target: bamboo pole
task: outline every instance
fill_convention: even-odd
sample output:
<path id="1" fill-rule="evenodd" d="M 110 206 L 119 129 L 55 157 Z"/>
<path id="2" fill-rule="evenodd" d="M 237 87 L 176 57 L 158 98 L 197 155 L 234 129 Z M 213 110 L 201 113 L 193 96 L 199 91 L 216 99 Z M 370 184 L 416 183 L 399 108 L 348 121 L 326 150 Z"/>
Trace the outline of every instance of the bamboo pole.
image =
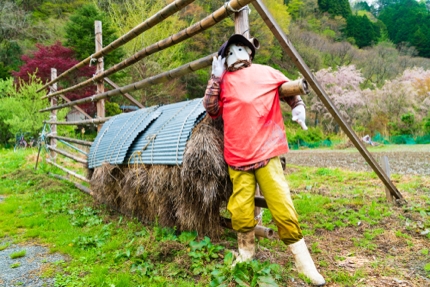
<path id="1" fill-rule="evenodd" d="M 51 146 L 48 145 L 48 147 L 50 150 L 54 150 L 56 152 L 62 155 L 72 159 L 78 162 L 86 165 L 88 163 L 87 160 L 80 158 L 69 153 L 61 149 L 55 148 Z"/>
<path id="2" fill-rule="evenodd" d="M 56 121 L 45 121 L 43 122 L 49 124 L 62 125 L 75 125 L 92 124 L 96 124 L 103 123 L 107 121 L 113 117 L 106 117 L 104 118 L 98 119 L 94 119 L 78 121 L 70 121 L 66 122 Z M 57 108 L 61 108 L 61 106 L 66 105 L 73 105 L 74 102 L 71 102 L 67 104 L 60 105 L 54 106 Z"/>
<path id="3" fill-rule="evenodd" d="M 91 146 L 93 143 L 93 142 L 81 140 L 76 139 L 72 138 L 64 137 L 56 135 L 48 134 L 47 137 L 51 138 L 55 138 L 59 140 L 64 140 L 64 141 L 78 144 L 87 146 Z"/>
<path id="4" fill-rule="evenodd" d="M 89 188 L 75 182 L 67 178 L 60 175 L 55 174 L 51 173 L 48 173 L 49 175 L 58 179 L 67 181 L 73 183 L 75 186 L 76 187 L 85 193 L 91 196 L 93 196 L 93 193 Z"/>
<path id="5" fill-rule="evenodd" d="M 64 72 L 55 79 L 47 83 L 36 92 L 39 92 L 51 85 L 72 72 L 88 64 L 92 61 L 102 56 L 106 56 L 110 52 L 116 49 L 132 40 L 144 32 L 156 25 L 183 8 L 195 1 L 196 0 L 176 0 L 165 7 L 154 15 L 135 27 L 126 34 L 111 43 L 100 51 L 90 56 L 83 60 L 79 63 Z"/>
<path id="6" fill-rule="evenodd" d="M 50 120 L 52 121 L 56 121 L 57 119 L 57 113 L 56 109 L 52 109 L 51 112 Z M 57 71 L 55 68 L 51 68 L 51 80 L 57 78 Z M 56 107 L 58 102 L 56 97 L 52 97 L 50 101 L 51 105 L 51 107 Z M 56 124 L 51 124 L 51 133 L 55 135 L 57 132 L 57 128 Z M 55 162 L 57 156 L 54 150 L 50 150 L 50 156 Z M 57 144 L 57 142 L 55 138 L 51 138 L 50 143 L 50 145 L 54 147 L 55 148 Z M 54 83 L 51 88 L 49 92 L 57 91 L 57 83 Z"/>
<path id="7" fill-rule="evenodd" d="M 92 83 L 92 82 L 108 76 L 129 66 L 150 55 L 179 43 L 213 26 L 230 15 L 233 12 L 242 8 L 254 0 L 232 0 L 202 20 L 191 26 L 175 34 L 141 50 L 129 58 L 115 65 L 104 72 L 74 86 L 68 88 L 61 91 L 63 93 L 75 90 L 86 86 Z M 55 93 L 43 97 L 41 99 L 55 96 Z"/>
<path id="8" fill-rule="evenodd" d="M 67 173 L 85 182 L 91 182 L 88 179 L 83 176 L 76 173 L 54 162 L 49 159 L 46 159 L 46 163 L 47 162 L 62 170 Z"/>
<path id="9" fill-rule="evenodd" d="M 78 104 L 95 101 L 101 98 L 105 98 L 136 90 L 142 89 L 150 85 L 152 85 L 166 82 L 170 80 L 209 66 L 212 65 L 213 56 L 217 56 L 217 52 L 213 54 L 205 57 L 192 62 L 186 64 L 177 68 L 143 80 L 138 82 L 127 85 L 118 89 L 108 91 L 102 94 L 96 95 L 60 105 L 58 105 L 54 108 L 59 109 L 72 106 Z M 50 111 L 53 107 L 40 110 L 39 112 L 45 112 Z"/>
<path id="10" fill-rule="evenodd" d="M 145 108 L 140 102 L 133 98 L 130 94 L 126 93 L 121 93 L 122 95 L 134 104 L 140 108 Z M 104 78 L 104 81 L 114 88 L 115 89 L 119 89 L 120 87 L 108 78 Z"/>
<path id="11" fill-rule="evenodd" d="M 277 239 L 279 238 L 277 233 L 273 230 L 269 228 L 260 225 L 256 225 L 254 229 L 255 233 L 256 236 L 261 237 L 267 238 L 273 240 L 273 239 Z M 226 228 L 233 229 L 231 219 L 227 218 L 221 217 L 221 226 L 225 227 Z"/>
<path id="12" fill-rule="evenodd" d="M 318 96 L 330 113 L 364 158 L 385 185 L 390 191 L 391 194 L 395 197 L 398 204 L 402 204 L 406 203 L 403 197 L 375 160 L 362 143 L 361 141 L 355 133 L 343 119 L 340 113 L 330 99 L 299 54 L 292 44 L 280 28 L 268 10 L 264 5 L 261 0 L 256 0 L 253 4 L 257 11 L 259 13 L 263 20 L 279 42 L 284 51 L 290 56 L 296 66 Z"/>

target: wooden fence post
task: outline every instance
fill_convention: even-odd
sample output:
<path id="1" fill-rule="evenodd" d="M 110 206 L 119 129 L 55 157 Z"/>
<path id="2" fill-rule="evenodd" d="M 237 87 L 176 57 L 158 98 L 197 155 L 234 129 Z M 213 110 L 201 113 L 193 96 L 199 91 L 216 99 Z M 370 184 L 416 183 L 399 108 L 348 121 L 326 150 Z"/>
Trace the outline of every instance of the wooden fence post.
<path id="1" fill-rule="evenodd" d="M 384 155 L 381 159 L 381 165 L 382 169 L 385 173 L 388 179 L 390 179 L 391 173 L 389 164 L 388 157 Z M 394 202 L 394 198 L 389 189 L 385 186 L 386 197 L 387 197 L 388 202 Z"/>
<path id="2" fill-rule="evenodd" d="M 95 51 L 96 53 L 103 49 L 102 34 L 102 22 L 100 21 L 95 21 Z M 104 118 L 105 116 L 105 100 L 103 99 L 99 99 L 96 104 L 97 108 L 97 118 Z M 104 70 L 104 64 L 103 57 L 99 57 L 97 60 L 97 66 L 96 75 L 103 72 Z M 97 81 L 97 94 L 100 94 L 104 92 L 104 82 L 102 78 L 101 80 Z M 99 132 L 103 124 L 99 124 L 97 129 Z"/>
<path id="3" fill-rule="evenodd" d="M 250 30 L 249 21 L 249 13 L 250 9 L 248 5 L 244 7 L 239 11 L 240 12 L 235 13 L 235 32 L 236 34 L 240 34 L 247 38 L 248 39 L 250 39 L 250 33 L 249 28 Z"/>
<path id="4" fill-rule="evenodd" d="M 50 120 L 52 121 L 56 121 L 57 119 L 57 110 L 53 110 L 51 111 Z M 51 82 L 53 79 L 54 81 L 57 76 L 57 71 L 55 68 L 51 68 Z M 52 134 L 56 136 L 57 134 L 57 125 L 55 124 L 51 124 L 51 134 Z M 50 154 L 52 161 L 56 161 L 57 154 L 54 150 L 50 149 Z M 56 148 L 57 144 L 57 140 L 55 138 L 51 138 L 50 141 L 50 146 L 54 148 Z M 50 99 L 51 104 L 51 108 L 52 107 L 57 105 L 57 97 L 55 96 Z M 57 91 L 57 83 L 54 83 L 50 88 L 50 92 L 52 93 Z"/>
<path id="5" fill-rule="evenodd" d="M 243 35 L 245 37 L 250 40 L 250 33 L 249 28 L 250 30 L 249 21 L 249 6 L 245 6 L 245 7 L 240 10 L 240 11 L 235 13 L 235 33 Z M 259 207 L 255 207 L 254 211 L 254 215 L 258 222 L 257 224 L 260 225 L 262 222 L 262 217 L 260 216 L 261 212 L 261 208 Z M 261 192 L 257 183 L 255 190 L 255 196 L 261 196 Z M 256 237 L 260 238 L 259 236 Z"/>

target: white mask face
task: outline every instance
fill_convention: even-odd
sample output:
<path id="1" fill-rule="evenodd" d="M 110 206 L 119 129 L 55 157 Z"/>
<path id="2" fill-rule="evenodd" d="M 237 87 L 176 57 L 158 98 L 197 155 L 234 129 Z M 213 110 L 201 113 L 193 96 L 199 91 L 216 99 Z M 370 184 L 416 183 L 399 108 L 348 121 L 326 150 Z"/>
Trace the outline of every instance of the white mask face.
<path id="1" fill-rule="evenodd" d="M 251 49 L 249 47 L 243 46 L 238 46 L 235 44 L 231 44 L 233 45 L 228 46 L 228 52 L 226 58 L 227 67 L 229 67 L 235 64 L 236 62 L 244 60 L 250 60 Z M 236 68 L 244 64 L 242 63 L 238 63 L 237 66 L 235 65 Z"/>

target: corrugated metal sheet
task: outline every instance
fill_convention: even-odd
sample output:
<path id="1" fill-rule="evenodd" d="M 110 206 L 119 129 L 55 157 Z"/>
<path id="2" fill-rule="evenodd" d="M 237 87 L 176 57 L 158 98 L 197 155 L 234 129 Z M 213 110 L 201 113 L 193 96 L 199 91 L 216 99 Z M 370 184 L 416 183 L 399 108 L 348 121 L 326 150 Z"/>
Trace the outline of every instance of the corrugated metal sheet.
<path id="1" fill-rule="evenodd" d="M 128 151 L 125 162 L 130 163 L 161 164 L 168 165 L 178 165 L 182 164 L 185 146 L 194 127 L 205 115 L 205 111 L 202 102 L 202 98 L 159 107 L 158 110 L 162 111 L 161 115 L 146 129 L 144 133 L 138 137 Z"/>
<path id="2" fill-rule="evenodd" d="M 148 108 L 129 113 L 125 113 L 115 116 L 104 124 L 90 148 L 90 152 L 88 156 L 88 165 L 90 169 L 101 165 L 106 162 L 113 164 L 121 164 L 124 160 L 128 149 L 137 136 L 154 120 L 161 115 L 161 111 L 157 111 L 157 106 Z"/>
<path id="3" fill-rule="evenodd" d="M 184 149 L 193 128 L 205 115 L 205 111 L 201 99 L 187 101 L 159 107 L 153 107 L 125 114 L 118 115 L 104 124 L 90 149 L 88 160 L 89 168 L 93 168 L 99 166 L 104 162 L 115 164 L 129 164 L 134 163 L 157 164 L 173 165 L 182 164 Z"/>

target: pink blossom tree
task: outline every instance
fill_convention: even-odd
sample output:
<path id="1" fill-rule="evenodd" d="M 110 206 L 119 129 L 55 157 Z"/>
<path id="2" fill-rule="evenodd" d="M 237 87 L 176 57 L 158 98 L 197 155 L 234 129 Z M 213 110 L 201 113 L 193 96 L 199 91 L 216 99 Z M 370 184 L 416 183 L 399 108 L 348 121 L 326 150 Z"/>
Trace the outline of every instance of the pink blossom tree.
<path id="1" fill-rule="evenodd" d="M 360 109 L 364 104 L 361 94 L 360 85 L 364 80 L 359 70 L 357 70 L 353 64 L 348 66 L 342 66 L 335 70 L 331 68 L 321 70 L 316 73 L 316 77 L 327 93 L 332 101 L 339 111 L 341 115 L 350 125 L 354 124 Z M 316 121 L 321 121 L 325 129 L 331 132 L 336 130 L 337 123 L 335 123 L 331 115 L 316 95 L 311 99 L 310 111 L 314 113 Z"/>
<path id="2" fill-rule="evenodd" d="M 392 134 L 395 130 L 403 125 L 402 116 L 408 114 L 412 114 L 416 123 L 418 123 L 427 115 L 430 105 L 430 70 L 415 67 L 411 69 L 407 69 L 395 79 L 389 81 L 385 81 L 384 85 L 380 88 L 376 88 L 372 90 L 368 89 L 364 90 L 362 94 L 365 105 L 361 111 L 363 122 L 363 126 L 367 127 L 372 132 L 378 131 L 383 134 L 388 135 Z"/>

